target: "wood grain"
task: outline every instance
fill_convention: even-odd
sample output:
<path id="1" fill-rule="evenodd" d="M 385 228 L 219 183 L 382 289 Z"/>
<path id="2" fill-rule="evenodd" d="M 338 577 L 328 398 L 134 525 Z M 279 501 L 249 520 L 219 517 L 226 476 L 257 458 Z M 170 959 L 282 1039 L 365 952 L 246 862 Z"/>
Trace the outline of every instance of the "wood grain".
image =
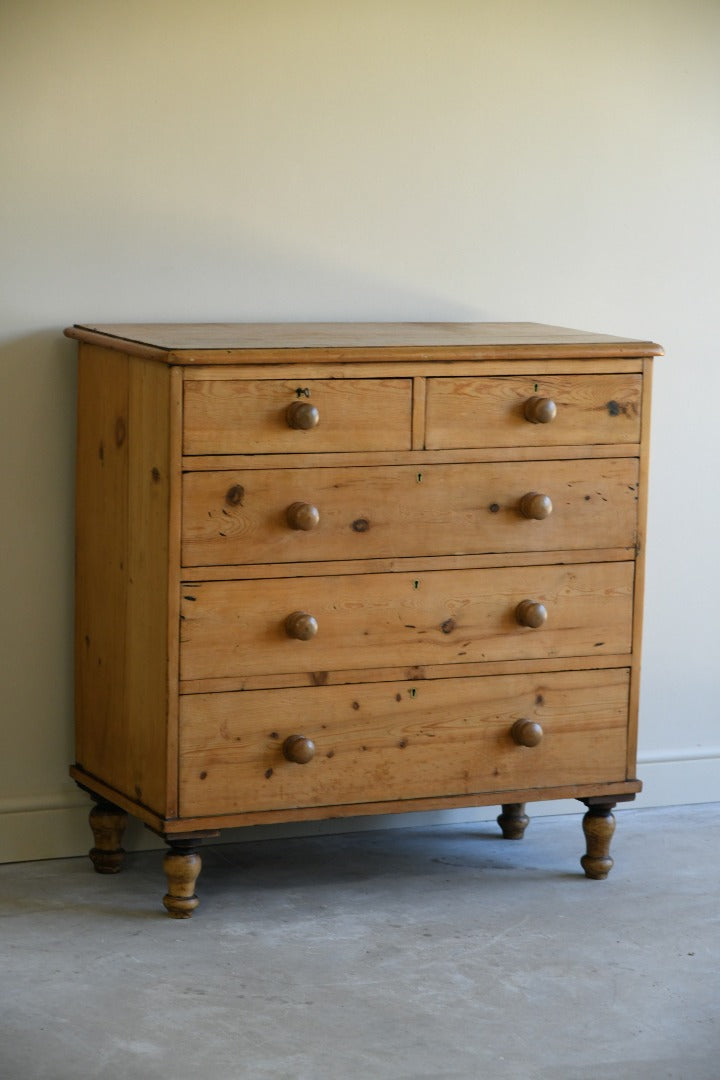
<path id="1" fill-rule="evenodd" d="M 640 443 L 613 444 L 537 447 L 533 446 L 509 448 L 501 447 L 463 448 L 400 452 L 365 452 L 360 460 L 354 452 L 294 453 L 288 461 L 282 462 L 276 454 L 191 455 L 183 458 L 183 470 L 188 471 L 210 471 L 236 469 L 248 470 L 286 467 L 314 469 L 364 465 L 409 465 L 479 463 L 540 460 L 547 461 L 581 459 L 585 460 L 618 457 L 640 457 Z"/>
<path id="2" fill-rule="evenodd" d="M 434 354 L 421 351 L 398 359 L 386 359 L 379 354 L 372 358 L 338 362 L 312 360 L 313 352 L 308 354 L 300 369 L 296 363 L 280 362 L 258 363 L 243 353 L 234 353 L 236 360 L 232 363 L 213 363 L 214 353 L 205 354 L 208 362 L 182 366 L 184 381 L 251 381 L 259 379 L 296 379 L 300 370 L 308 378 L 334 379 L 357 378 L 423 378 L 445 376 L 530 376 L 560 374 L 613 374 L 642 373 L 645 357 L 622 357 L 581 359 L 565 354 L 563 359 L 550 359 L 536 355 L 531 359 L 521 359 L 516 356 L 493 359 L 454 359 L 428 358 Z M 175 354 L 167 354 L 168 361 Z"/>
<path id="3" fill-rule="evenodd" d="M 93 347 L 85 347 L 80 358 L 78 404 L 76 659 L 77 669 L 76 720 L 78 764 L 114 788 L 164 814 L 167 808 L 168 638 L 168 518 L 171 463 L 169 457 L 169 370 L 138 358 L 107 351 L 100 358 Z"/>
<path id="4" fill-rule="evenodd" d="M 635 587 L 633 605 L 633 662 L 630 701 L 630 724 L 628 742 L 628 770 L 635 768 L 638 736 L 638 720 L 640 696 L 641 670 L 646 554 L 647 515 L 650 457 L 650 436 L 653 363 L 647 360 L 643 381 L 642 440 L 639 468 L 640 472 L 636 556 Z"/>
<path id="5" fill-rule="evenodd" d="M 409 466 L 332 469 L 282 469 L 241 472 L 195 472 L 186 474 L 183 483 L 183 566 L 196 566 L 270 562 L 277 563 L 430 555 L 596 549 L 600 547 L 632 549 L 635 545 L 638 467 L 634 459 L 518 463 Z M 552 513 L 543 521 L 528 520 L 519 510 L 523 496 L 532 491 L 545 493 L 552 499 Z M 320 512 L 318 525 L 309 531 L 289 528 L 286 509 L 298 502 L 310 504 Z"/>
<path id="6" fill-rule="evenodd" d="M 624 779 L 628 697 L 628 672 L 614 670 L 455 680 L 449 689 L 441 679 L 434 683 L 399 683 L 184 697 L 181 704 L 181 809 L 183 816 L 439 796 L 527 787 Z M 314 758 L 302 767 L 286 760 L 281 749 L 285 737 L 299 730 L 316 744 Z M 536 748 L 518 747 L 509 733 L 520 716 L 541 723 L 545 737 Z"/>
<path id="7" fill-rule="evenodd" d="M 638 443 L 640 434 L 641 377 L 637 375 L 588 375 L 581 376 L 556 376 L 481 378 L 437 378 L 428 380 L 426 446 L 430 449 L 495 446 L 533 446 Z M 557 404 L 557 417 L 550 423 L 530 423 L 524 418 L 523 405 L 535 394 L 551 399 Z"/>
<path id="8" fill-rule="evenodd" d="M 181 369 L 171 368 L 169 381 L 168 426 L 168 466 L 169 470 L 167 540 L 167 624 L 166 635 L 168 647 L 166 679 L 167 683 L 167 712 L 166 779 L 166 812 L 169 817 L 177 816 L 178 810 L 178 726 L 180 596 L 182 509 L 182 492 L 183 382 Z"/>
<path id="9" fill-rule="evenodd" d="M 403 355 L 417 360 L 418 350 L 437 359 L 457 356 L 463 358 L 518 355 L 530 357 L 574 356 L 655 356 L 662 351 L 655 343 L 532 323 L 437 323 L 304 323 L 268 324 L 236 323 L 197 324 L 93 324 L 77 325 L 66 330 L 67 336 L 97 342 L 100 335 L 107 347 L 123 348 L 127 342 L 150 349 L 167 351 L 169 361 L 175 363 L 228 363 L 237 362 L 237 354 L 242 353 L 248 359 L 301 362 L 320 359 L 348 361 L 360 355 L 367 359 L 377 349 L 382 360 Z"/>
<path id="10" fill-rule="evenodd" d="M 214 679 L 187 680 L 182 685 L 182 694 L 249 691 L 307 686 L 356 684 L 368 682 L 387 682 L 410 678 L 427 680 L 511 674 L 521 674 L 545 671 L 599 669 L 625 667 L 633 662 L 626 652 L 619 654 L 604 654 L 600 656 L 522 658 L 510 660 L 473 662 L 460 664 L 397 665 L 392 667 L 383 666 L 366 669 L 358 667 L 328 671 L 308 671 L 242 676 L 238 675 Z"/>
<path id="11" fill-rule="evenodd" d="M 313 380 L 284 380 L 187 382 L 185 389 L 184 412 L 185 454 L 273 453 L 322 452 L 344 450 L 409 450 L 411 446 L 412 381 L 408 379 Z M 297 403 L 300 394 L 303 401 L 318 407 L 320 418 L 318 425 L 309 430 L 297 430 L 288 426 L 286 412 L 289 405 Z"/>
<path id="12" fill-rule="evenodd" d="M 632 799 L 636 793 L 642 790 L 642 783 L 637 779 L 586 784 L 572 783 L 541 788 L 507 789 L 501 792 L 479 792 L 469 795 L 442 796 L 413 799 L 377 801 L 360 804 L 340 804 L 270 811 L 265 810 L 226 814 L 217 814 L 189 817 L 161 817 L 144 807 L 113 791 L 98 778 L 90 776 L 74 765 L 69 772 L 80 784 L 108 798 L 114 798 L 118 806 L 127 810 L 162 837 L 217 838 L 222 829 L 248 825 L 343 818 L 365 814 L 384 814 L 480 806 L 509 802 L 543 801 L 561 799 L 580 799 L 597 796 L 619 799 Z"/>
<path id="13" fill-rule="evenodd" d="M 420 450 L 424 449 L 426 418 L 426 392 L 427 382 L 426 378 L 415 376 L 413 380 L 412 421 L 412 450 Z"/>
<path id="14" fill-rule="evenodd" d="M 126 720 L 126 680 L 125 623 L 127 583 L 125 570 L 128 540 L 128 508 L 126 496 L 128 480 L 128 456 L 127 439 L 129 374 L 126 356 L 87 345 L 80 350 L 78 372 L 76 477 L 75 728 L 77 762 L 87 771 L 110 778 L 123 790 L 133 789 L 133 778 L 114 760 L 116 744 L 123 739 Z M 107 498 L 107 491 L 123 493 L 119 498 Z"/>
<path id="15" fill-rule="evenodd" d="M 343 668 L 433 664 L 629 652 L 632 609 L 633 563 L 530 567 L 356 576 L 195 583 L 182 589 L 181 678 L 185 680 L 308 670 L 317 672 Z M 548 624 L 538 631 L 517 626 L 515 606 L 526 597 L 543 602 L 549 611 Z M 289 640 L 284 628 L 285 617 L 296 609 L 315 616 L 320 629 L 311 641 Z"/>
<path id="16" fill-rule="evenodd" d="M 313 576 L 324 577 L 351 574 L 431 570 L 480 569 L 503 566 L 564 565 L 575 563 L 627 561 L 631 553 L 625 548 L 596 548 L 568 550 L 496 553 L 469 555 L 398 557 L 368 559 L 313 561 L 292 563 L 228 564 L 184 567 L 182 573 L 183 582 L 222 581 Z"/>

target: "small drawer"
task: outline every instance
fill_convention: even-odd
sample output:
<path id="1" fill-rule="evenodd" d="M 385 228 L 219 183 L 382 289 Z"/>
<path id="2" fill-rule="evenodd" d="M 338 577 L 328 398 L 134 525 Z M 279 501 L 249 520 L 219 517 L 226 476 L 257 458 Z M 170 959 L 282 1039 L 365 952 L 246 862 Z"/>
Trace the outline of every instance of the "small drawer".
<path id="1" fill-rule="evenodd" d="M 184 454 L 193 455 L 357 451 L 408 450 L 411 444 L 412 381 L 408 379 L 361 379 L 303 380 L 300 374 L 296 380 L 269 380 L 247 381 L 236 379 L 187 380 L 184 389 Z"/>
<path id="2" fill-rule="evenodd" d="M 580 375 L 530 376 L 429 378 L 427 387 L 426 444 L 427 449 L 615 444 L 637 444 L 640 439 L 641 376 L 636 374 Z"/>
<path id="3" fill-rule="evenodd" d="M 595 670 L 507 676 L 188 695 L 180 700 L 180 814 L 188 817 L 307 807 L 379 802 L 625 780 L 629 677 L 627 669 Z"/>
<path id="4" fill-rule="evenodd" d="M 629 653 L 634 567 L 630 562 L 608 563 L 400 573 L 193 583 L 183 586 L 181 602 L 181 677 L 184 681 L 313 671 L 378 669 L 382 667 Z"/>
<path id="5" fill-rule="evenodd" d="M 440 465 L 259 470 L 186 473 L 183 482 L 183 563 L 184 567 L 252 563 L 318 561 L 387 557 L 615 548 L 632 549 L 636 538 L 638 467 L 637 459 L 612 459 Z"/>

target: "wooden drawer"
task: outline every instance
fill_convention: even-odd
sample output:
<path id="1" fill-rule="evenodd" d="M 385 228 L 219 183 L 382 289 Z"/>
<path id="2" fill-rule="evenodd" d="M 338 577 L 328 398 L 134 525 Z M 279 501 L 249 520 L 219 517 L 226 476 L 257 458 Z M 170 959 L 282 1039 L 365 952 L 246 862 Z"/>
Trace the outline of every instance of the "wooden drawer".
<path id="1" fill-rule="evenodd" d="M 188 455 L 210 454 L 328 452 L 333 451 L 408 450 L 411 444 L 411 415 L 412 383 L 411 379 L 346 379 L 304 380 L 299 375 L 297 380 L 269 380 L 247 381 L 232 379 L 187 380 L 184 389 L 184 453 Z M 288 423 L 287 409 L 294 404 L 304 404 L 316 408 L 320 420 L 308 430 L 292 428 Z"/>
<path id="2" fill-rule="evenodd" d="M 183 586 L 181 604 L 181 680 L 195 680 L 294 672 L 373 669 L 397 665 L 414 665 L 628 653 L 631 642 L 631 620 L 634 565 L 629 562 L 593 564 L 400 573 L 194 583 Z M 317 634 L 308 641 L 289 638 L 284 620 L 294 612 L 308 612 L 317 620 Z M 515 614 L 518 604 L 527 599 L 544 604 L 548 621 L 537 629 L 519 625 Z"/>
<path id="3" fill-rule="evenodd" d="M 629 671 L 612 669 L 542 674 L 192 695 L 182 698 L 180 732 L 180 813 L 189 816 L 384 801 L 625 780 Z M 287 760 L 282 753 L 285 738 L 300 733 L 314 742 L 314 757 L 303 766 Z M 532 748 L 516 744 L 510 732 L 521 718 L 541 725 L 542 740 Z"/>
<path id="4" fill-rule="evenodd" d="M 427 389 L 426 445 L 427 449 L 498 447 L 537 447 L 557 445 L 634 444 L 640 441 L 640 416 L 641 376 L 632 374 L 603 375 L 479 377 L 429 378 Z M 526 403 L 537 397 L 555 402 L 556 416 L 548 422 L 530 422 L 525 415 Z"/>
<path id="5" fill-rule="evenodd" d="M 617 548 L 630 549 L 635 545 L 638 469 L 635 458 L 507 463 L 412 466 L 258 470 L 185 474 L 183 485 L 183 565 L 190 566 L 453 554 Z M 527 518 L 523 512 L 543 512 L 547 507 L 528 506 L 522 497 L 533 492 L 549 495 L 552 512 L 544 519 Z M 299 529 L 298 522 L 312 527 Z"/>

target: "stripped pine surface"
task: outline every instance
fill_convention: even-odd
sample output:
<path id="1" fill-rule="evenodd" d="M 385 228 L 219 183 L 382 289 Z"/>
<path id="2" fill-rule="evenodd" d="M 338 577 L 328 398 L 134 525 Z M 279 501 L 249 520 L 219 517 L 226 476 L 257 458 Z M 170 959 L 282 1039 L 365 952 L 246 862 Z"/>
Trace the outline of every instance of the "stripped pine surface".
<path id="1" fill-rule="evenodd" d="M 634 563 L 613 563 L 428 572 L 241 581 L 195 583 L 182 589 L 181 680 L 193 680 L 310 670 L 446 663 L 450 664 L 509 659 L 614 654 L 630 652 Z M 289 638 L 284 621 L 292 612 L 307 612 L 317 620 L 317 634 L 308 641 Z M 536 630 L 517 624 L 516 608 L 526 598 L 546 605 L 547 623 Z"/>
<path id="2" fill-rule="evenodd" d="M 608 548 L 630 549 L 635 547 L 638 467 L 635 459 L 582 460 L 545 462 L 411 466 L 194 472 L 184 475 L 182 565 L 197 566 L 270 562 L 275 563 L 499 552 L 522 552 Z M 532 492 L 546 494 L 550 500 L 549 516 L 538 520 L 524 516 L 522 498 Z M 288 521 L 288 509 L 299 505 L 317 512 L 301 528 Z"/>
<path id="3" fill-rule="evenodd" d="M 622 669 L 455 680 L 449 688 L 445 682 L 406 682 L 189 696 L 182 699 L 180 766 L 183 814 L 194 815 L 435 796 L 501 790 L 510 786 L 540 786 L 625 779 L 629 671 Z M 314 742 L 313 758 L 301 766 L 285 759 L 282 748 L 286 737 L 299 732 Z M 542 740 L 532 748 L 515 744 L 510 732 L 519 718 L 541 725 Z"/>

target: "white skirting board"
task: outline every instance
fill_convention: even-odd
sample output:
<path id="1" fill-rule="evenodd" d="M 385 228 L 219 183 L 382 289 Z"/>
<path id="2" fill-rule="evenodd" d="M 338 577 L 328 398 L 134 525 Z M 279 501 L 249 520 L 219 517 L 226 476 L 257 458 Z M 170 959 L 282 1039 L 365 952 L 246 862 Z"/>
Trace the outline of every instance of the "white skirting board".
<path id="1" fill-rule="evenodd" d="M 80 790 L 67 787 L 56 794 L 0 800 L 0 863 L 71 857 L 86 854 L 93 841 L 87 819 L 93 801 Z M 720 802 L 720 747 L 703 750 L 654 753 L 639 757 L 638 774 L 645 788 L 633 803 L 621 804 L 620 809 Z M 385 828 L 421 827 L 462 822 L 493 822 L 500 807 L 486 807 L 342 819 L 223 830 L 221 842 L 249 841 L 273 837 L 315 835 Z M 128 852 L 164 848 L 163 842 L 132 817 L 122 843 Z M 573 799 L 528 804 L 529 818 L 583 812 L 583 806 Z"/>

